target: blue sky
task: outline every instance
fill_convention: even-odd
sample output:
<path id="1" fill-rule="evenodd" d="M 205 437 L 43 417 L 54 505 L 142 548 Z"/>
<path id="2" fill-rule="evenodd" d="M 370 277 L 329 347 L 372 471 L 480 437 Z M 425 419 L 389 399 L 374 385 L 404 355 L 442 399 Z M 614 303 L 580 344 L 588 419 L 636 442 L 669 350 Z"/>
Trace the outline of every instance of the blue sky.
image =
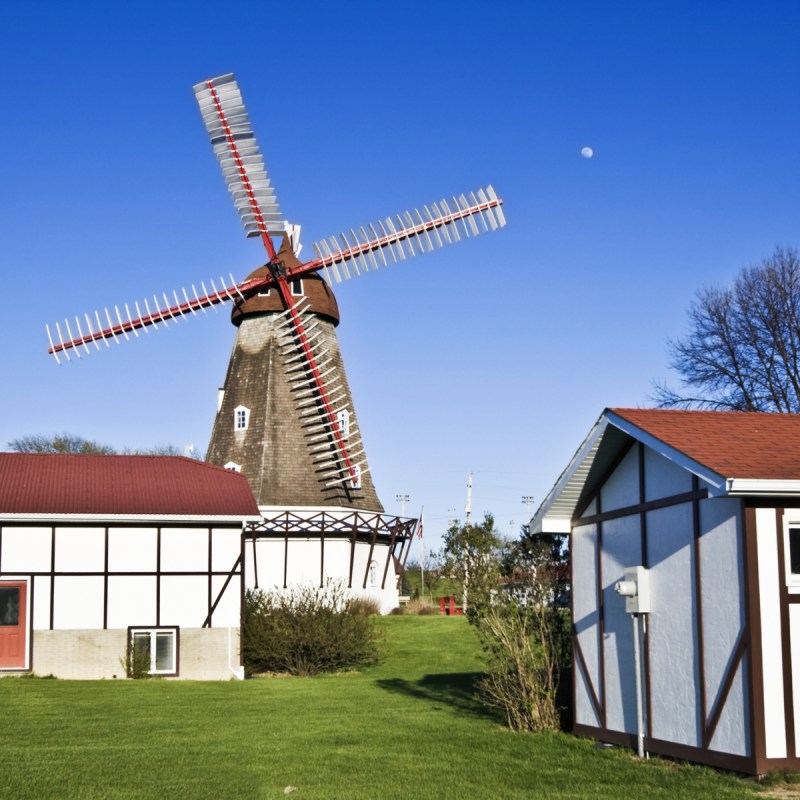
<path id="1" fill-rule="evenodd" d="M 0 51 L 4 112 L 0 135 L 0 260 L 5 290 L 0 317 L 0 446 L 24 434 L 70 432 L 120 447 L 207 445 L 234 333 L 224 309 L 58 368 L 46 353 L 45 323 L 225 275 L 242 278 L 264 260 L 260 244 L 244 237 L 205 135 L 190 86 L 207 77 L 236 72 L 284 214 L 301 225 L 307 243 L 400 211 L 492 183 L 503 198 L 509 225 L 503 230 L 340 285 L 339 336 L 374 478 L 387 511 L 399 512 L 396 494 L 410 494 L 409 515 L 425 505 L 427 545 L 435 548 L 450 516 L 464 517 L 467 473 L 474 472 L 473 513 L 494 512 L 502 533 L 515 536 L 526 517 L 522 496 L 544 497 L 604 406 L 649 405 L 653 379 L 677 380 L 668 369 L 665 342 L 685 331 L 687 306 L 699 286 L 725 283 L 780 245 L 800 247 L 800 55 L 800 4 L 773 2 L 338 2 L 53 3 L 0 1 Z"/>

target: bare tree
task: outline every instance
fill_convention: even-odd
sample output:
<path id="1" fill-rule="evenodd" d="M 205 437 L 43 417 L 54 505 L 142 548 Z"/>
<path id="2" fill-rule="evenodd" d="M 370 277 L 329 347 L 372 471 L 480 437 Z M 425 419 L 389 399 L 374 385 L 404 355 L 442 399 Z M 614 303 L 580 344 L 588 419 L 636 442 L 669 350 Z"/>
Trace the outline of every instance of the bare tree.
<path id="1" fill-rule="evenodd" d="M 8 443 L 10 450 L 23 453 L 62 453 L 111 455 L 117 453 L 114 448 L 68 433 L 64 433 L 53 436 L 35 435 L 27 435 L 13 440 Z"/>
<path id="2" fill-rule="evenodd" d="M 800 412 L 800 258 L 796 250 L 779 248 L 759 265 L 742 269 L 731 287 L 701 289 L 689 309 L 689 332 L 682 338 L 668 341 L 670 364 L 681 376 L 682 390 L 678 391 L 661 384 L 655 385 L 655 399 L 661 407 L 696 408 L 781 412 Z"/>

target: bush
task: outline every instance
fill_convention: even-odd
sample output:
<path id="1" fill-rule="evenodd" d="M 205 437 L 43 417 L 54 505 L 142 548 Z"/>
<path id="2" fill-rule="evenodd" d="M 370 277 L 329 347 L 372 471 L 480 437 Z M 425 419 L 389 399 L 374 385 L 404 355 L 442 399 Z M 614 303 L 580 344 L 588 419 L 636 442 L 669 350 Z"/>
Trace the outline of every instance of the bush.
<path id="1" fill-rule="evenodd" d="M 311 675 L 370 665 L 378 660 L 377 632 L 372 617 L 364 612 L 369 603 L 348 600 L 341 585 L 332 583 L 323 588 L 299 587 L 282 593 L 256 590 L 246 592 L 242 639 L 242 648 L 245 670 L 248 675 L 267 672 L 289 673 L 295 675 Z"/>
<path id="2" fill-rule="evenodd" d="M 358 616 L 376 616 L 380 615 L 380 604 L 378 600 L 373 598 L 356 597 L 358 598 L 350 598 L 347 603 L 347 609 L 349 613 Z"/>
<path id="3" fill-rule="evenodd" d="M 497 597 L 476 622 L 487 656 L 487 673 L 478 686 L 485 703 L 504 712 L 509 728 L 519 731 L 540 731 L 559 727 L 559 680 L 568 650 L 568 626 L 564 612 L 543 601 L 542 596 L 521 598 L 511 593 L 503 593 Z"/>

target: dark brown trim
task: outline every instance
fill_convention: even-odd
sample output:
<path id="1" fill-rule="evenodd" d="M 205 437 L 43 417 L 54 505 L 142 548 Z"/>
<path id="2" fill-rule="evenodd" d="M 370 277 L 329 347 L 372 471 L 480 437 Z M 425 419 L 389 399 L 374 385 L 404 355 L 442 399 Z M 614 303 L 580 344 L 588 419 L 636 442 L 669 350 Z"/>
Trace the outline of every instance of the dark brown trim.
<path id="1" fill-rule="evenodd" d="M 573 651 L 575 657 L 576 665 L 579 666 L 589 690 L 590 698 L 597 717 L 600 720 L 604 719 L 605 713 L 592 681 L 592 678 L 584 657 L 578 638 L 577 631 L 573 623 L 572 628 Z M 577 708 L 577 680 L 573 679 L 573 708 Z M 575 670 L 576 677 L 578 670 Z"/>
<path id="2" fill-rule="evenodd" d="M 603 728 L 607 727 L 606 698 L 605 645 L 604 616 L 604 603 L 602 557 L 603 553 L 602 522 L 598 521 L 596 525 L 596 563 L 598 610 L 598 661 L 599 673 L 598 677 L 600 706 L 602 711 L 601 721 Z M 602 512 L 601 503 L 601 496 L 599 492 L 596 499 L 598 512 Z"/>
<path id="3" fill-rule="evenodd" d="M 748 676 L 749 680 L 751 731 L 750 749 L 754 762 L 753 771 L 759 774 L 766 771 L 766 754 L 763 668 L 762 637 L 760 616 L 756 508 L 743 505 L 743 540 L 746 594 L 746 616 L 747 634 L 749 638 L 746 649 L 749 660 Z"/>
<path id="4" fill-rule="evenodd" d="M 353 531 L 351 538 L 349 569 L 348 584 L 348 588 L 352 588 L 353 573 L 354 567 L 354 562 L 356 542 L 356 533 L 357 532 Z"/>
<path id="5" fill-rule="evenodd" d="M 162 536 L 161 538 L 162 529 L 160 525 L 157 527 L 156 542 L 156 624 L 160 626 L 161 620 L 161 574 Z"/>
<path id="6" fill-rule="evenodd" d="M 209 623 L 209 627 L 212 627 L 211 621 L 212 609 L 212 597 L 213 593 L 212 578 L 213 556 L 212 547 L 212 530 L 209 526 L 208 531 L 208 558 L 207 565 L 208 569 L 207 590 L 207 604 Z"/>
<path id="7" fill-rule="evenodd" d="M 692 540 L 693 544 L 692 553 L 694 568 L 693 572 L 695 601 L 694 605 L 696 637 L 698 658 L 699 696 L 699 712 L 701 723 L 701 730 L 705 730 L 708 717 L 707 702 L 704 623 L 702 595 L 701 533 L 700 510 L 700 502 L 697 498 L 692 503 Z M 699 481 L 696 475 L 692 475 L 692 493 L 696 494 L 699 487 Z"/>
<path id="8" fill-rule="evenodd" d="M 284 565 L 283 584 L 283 588 L 286 589 L 288 585 L 288 567 L 289 545 L 289 537 L 288 532 L 284 538 Z"/>
<path id="9" fill-rule="evenodd" d="M 641 563 L 645 568 L 649 568 L 647 533 L 647 511 L 644 509 L 647 503 L 646 490 L 645 457 L 645 446 L 640 441 L 639 446 L 639 504 L 641 508 L 640 513 L 640 539 Z"/>
<path id="10" fill-rule="evenodd" d="M 705 489 L 699 490 L 666 497 L 631 506 L 621 508 L 572 520 L 572 526 L 577 526 L 600 522 L 647 512 L 706 498 L 709 492 Z"/>
<path id="11" fill-rule="evenodd" d="M 55 553 L 56 549 L 55 534 L 55 526 L 51 526 L 51 547 L 50 582 L 50 598 L 49 621 L 49 629 L 54 631 L 55 592 Z"/>
<path id="12" fill-rule="evenodd" d="M 645 741 L 645 749 L 648 753 L 682 761 L 688 761 L 738 773 L 749 774 L 758 774 L 754 758 L 742 756 L 690 746 L 648 737 Z M 575 735 L 633 749 L 636 747 L 636 738 L 633 734 L 577 724 L 572 727 Z M 797 768 L 798 761 L 794 759 L 771 759 L 768 766 L 770 770 L 791 768 Z"/>
<path id="13" fill-rule="evenodd" d="M 723 677 L 722 687 L 720 693 L 708 719 L 704 718 L 704 722 L 702 734 L 702 749 L 709 749 L 721 715 L 726 703 L 736 675 L 745 655 L 747 638 L 745 627 L 740 632 L 733 650 L 732 657 L 727 671 Z"/>
<path id="14" fill-rule="evenodd" d="M 621 731 L 617 731 L 577 723 L 573 725 L 572 733 L 577 736 L 594 739 L 600 741 L 617 746 L 635 749 L 637 744 L 635 734 L 631 734 Z"/>
<path id="15" fill-rule="evenodd" d="M 789 614 L 788 588 L 786 578 L 786 572 L 784 538 L 784 523 L 785 509 L 779 508 L 775 509 L 776 518 L 776 544 L 777 550 L 781 635 L 782 668 L 784 688 L 784 710 L 787 753 L 796 753 L 796 734 L 794 720 L 794 703 L 793 698 L 794 692 L 791 657 L 791 628 Z"/>
<path id="16" fill-rule="evenodd" d="M 324 571 L 325 549 L 325 522 L 323 518 L 320 528 L 319 537 L 320 535 L 320 580 L 319 584 L 320 588 L 324 588 Z"/>
<path id="17" fill-rule="evenodd" d="M 747 756 L 743 756 L 685 745 L 658 739 L 650 739 L 646 745 L 649 752 L 677 760 L 694 762 L 733 772 L 748 774 L 757 774 L 755 760 Z"/>
<path id="18" fill-rule="evenodd" d="M 199 576 L 204 577 L 209 574 L 206 570 L 181 571 L 171 570 L 166 570 L 159 573 L 155 570 L 141 570 L 137 571 L 108 571 L 108 577 L 154 577 L 159 574 L 165 577 L 195 577 Z M 53 575 L 57 577 L 102 577 L 106 574 L 103 570 L 91 571 L 65 571 L 57 572 L 30 570 L 21 572 L 17 571 L 0 572 L 0 576 L 22 574 L 43 577 L 49 577 Z M 228 574 L 228 570 L 214 570 L 211 574 L 215 576 L 223 576 Z"/>
<path id="19" fill-rule="evenodd" d="M 258 576 L 257 557 L 256 538 L 253 538 L 252 541 L 253 561 L 254 577 L 254 588 L 257 589 L 259 588 Z M 242 534 L 243 542 L 246 541 L 244 534 Z"/>
<path id="20" fill-rule="evenodd" d="M 242 643 L 242 633 L 244 629 L 244 624 L 246 601 L 246 578 L 245 574 L 246 568 L 245 558 L 246 550 L 246 539 L 243 528 L 240 537 L 240 557 L 242 565 L 240 573 L 240 584 L 239 588 L 240 604 L 240 635 L 239 658 L 239 666 L 243 666 L 244 662 Z"/>
<path id="21" fill-rule="evenodd" d="M 34 672 L 34 625 L 35 603 L 35 577 L 31 575 L 29 583 L 30 599 L 29 605 L 30 609 L 30 618 L 28 621 L 28 645 L 29 649 L 28 653 L 29 659 L 28 663 L 29 667 L 28 672 Z"/>
<path id="22" fill-rule="evenodd" d="M 204 628 L 212 628 L 212 617 L 215 610 L 232 579 L 234 575 L 239 574 L 238 570 L 242 566 L 243 562 L 241 552 L 230 571 L 228 572 L 227 577 L 216 599 L 210 607 L 208 614 L 201 627 Z"/>
<path id="23" fill-rule="evenodd" d="M 602 489 L 611 475 L 617 468 L 633 446 L 636 440 L 631 437 L 623 446 L 618 454 L 603 474 L 599 478 L 595 485 L 595 488 L 580 508 L 579 517 L 596 497 L 598 500 L 598 510 L 599 508 L 599 496 Z"/>
<path id="24" fill-rule="evenodd" d="M 108 606 L 109 584 L 109 531 L 108 526 L 105 526 L 104 533 L 104 576 L 103 599 L 103 630 L 108 630 Z"/>

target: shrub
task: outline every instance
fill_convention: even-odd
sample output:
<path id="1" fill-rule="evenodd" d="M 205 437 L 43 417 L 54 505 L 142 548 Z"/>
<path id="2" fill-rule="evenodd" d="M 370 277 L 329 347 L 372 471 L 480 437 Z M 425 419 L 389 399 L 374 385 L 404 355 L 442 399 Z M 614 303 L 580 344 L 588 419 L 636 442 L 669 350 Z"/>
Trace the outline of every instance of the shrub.
<path id="1" fill-rule="evenodd" d="M 242 639 L 242 649 L 246 673 L 282 672 L 297 675 L 311 675 L 368 665 L 378 660 L 377 632 L 372 617 L 365 613 L 366 604 L 348 600 L 340 584 L 330 583 L 325 588 L 297 587 L 285 592 L 266 592 L 255 590 L 246 592 Z"/>
<path id="2" fill-rule="evenodd" d="M 406 613 L 412 615 L 430 615 L 434 613 L 434 610 L 430 603 L 426 600 L 417 597 L 411 600 L 410 600 L 406 607 Z"/>
<path id="3" fill-rule="evenodd" d="M 558 728 L 560 719 L 558 703 L 560 673 L 565 660 L 568 625 L 563 611 L 554 607 L 540 597 L 520 597 L 510 593 L 501 593 L 476 622 L 487 656 L 487 673 L 478 686 L 485 703 L 503 712 L 510 728 L 520 731 L 539 731 Z"/>
<path id="4" fill-rule="evenodd" d="M 378 600 L 373 598 L 356 597 L 358 598 L 350 598 L 347 603 L 347 609 L 349 613 L 358 616 L 376 616 L 380 615 L 380 604 Z"/>

